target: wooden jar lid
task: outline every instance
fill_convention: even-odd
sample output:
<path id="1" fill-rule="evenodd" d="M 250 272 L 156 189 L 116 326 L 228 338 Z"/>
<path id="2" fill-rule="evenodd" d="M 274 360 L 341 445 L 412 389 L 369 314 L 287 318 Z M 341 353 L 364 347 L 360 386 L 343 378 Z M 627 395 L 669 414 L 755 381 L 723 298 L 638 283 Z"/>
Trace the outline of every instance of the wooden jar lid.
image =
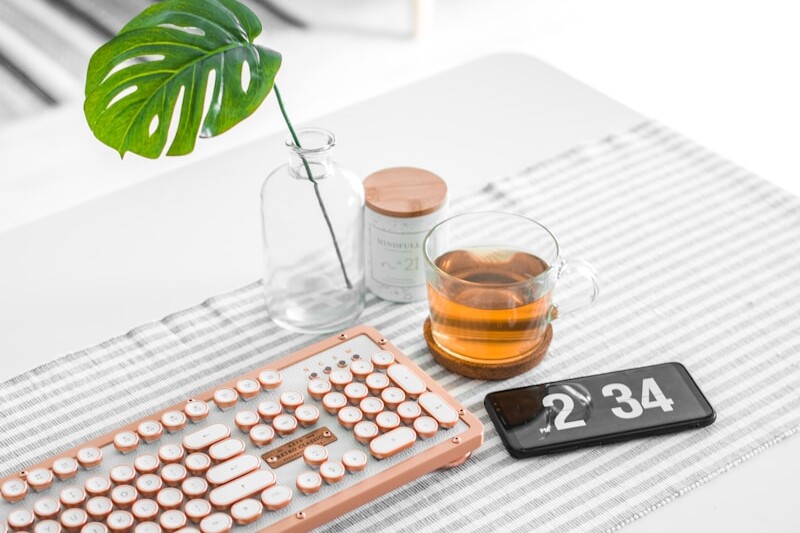
<path id="1" fill-rule="evenodd" d="M 378 171 L 368 176 L 364 181 L 367 207 L 378 213 L 388 216 L 401 218 L 416 217 L 432 213 L 438 210 L 445 202 L 447 194 L 447 186 L 443 179 L 434 173 L 422 169 L 410 167 L 396 167 Z"/>

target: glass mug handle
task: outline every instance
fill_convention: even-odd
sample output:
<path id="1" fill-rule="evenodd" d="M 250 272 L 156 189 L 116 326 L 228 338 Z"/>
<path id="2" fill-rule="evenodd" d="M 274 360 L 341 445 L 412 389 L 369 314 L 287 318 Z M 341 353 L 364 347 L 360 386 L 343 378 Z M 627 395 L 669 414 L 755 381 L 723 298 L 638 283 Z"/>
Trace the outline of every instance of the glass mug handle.
<path id="1" fill-rule="evenodd" d="M 564 301 L 558 301 L 554 302 L 550 320 L 570 314 L 578 310 L 591 306 L 598 299 L 600 288 L 598 282 L 598 275 L 596 270 L 589 262 L 581 260 L 570 260 L 562 259 L 558 274 L 558 285 L 561 285 L 562 280 L 569 280 L 572 278 L 582 278 L 589 282 L 590 289 L 588 296 L 578 297 L 571 297 Z"/>

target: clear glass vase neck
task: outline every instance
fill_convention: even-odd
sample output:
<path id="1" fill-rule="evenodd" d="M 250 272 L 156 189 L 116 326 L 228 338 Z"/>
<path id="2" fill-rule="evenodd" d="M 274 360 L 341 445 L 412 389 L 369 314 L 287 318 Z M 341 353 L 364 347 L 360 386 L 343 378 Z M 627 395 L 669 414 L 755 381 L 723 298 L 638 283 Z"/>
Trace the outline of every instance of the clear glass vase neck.
<path id="1" fill-rule="evenodd" d="M 301 146 L 296 145 L 293 136 L 289 135 L 286 140 L 286 144 L 289 154 L 289 167 L 290 175 L 298 179 L 308 179 L 309 171 L 312 178 L 317 179 L 325 178 L 333 172 L 332 152 L 335 145 L 335 136 L 329 131 L 322 128 L 307 127 L 297 129 L 296 134 Z"/>

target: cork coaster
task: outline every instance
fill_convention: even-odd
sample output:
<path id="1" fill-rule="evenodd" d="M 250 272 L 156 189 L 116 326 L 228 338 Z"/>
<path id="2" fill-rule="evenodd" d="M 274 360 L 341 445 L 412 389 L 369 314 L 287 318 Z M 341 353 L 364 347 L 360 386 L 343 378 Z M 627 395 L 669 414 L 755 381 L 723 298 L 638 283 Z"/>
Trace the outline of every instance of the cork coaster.
<path id="1" fill-rule="evenodd" d="M 515 362 L 502 364 L 492 363 L 475 363 L 456 359 L 438 346 L 432 336 L 430 318 L 425 321 L 423 328 L 425 339 L 434 360 L 449 370 L 466 377 L 485 380 L 500 380 L 515 376 L 528 371 L 539 363 L 546 353 L 552 340 L 552 326 L 548 325 L 544 339 L 540 346 L 525 357 Z"/>

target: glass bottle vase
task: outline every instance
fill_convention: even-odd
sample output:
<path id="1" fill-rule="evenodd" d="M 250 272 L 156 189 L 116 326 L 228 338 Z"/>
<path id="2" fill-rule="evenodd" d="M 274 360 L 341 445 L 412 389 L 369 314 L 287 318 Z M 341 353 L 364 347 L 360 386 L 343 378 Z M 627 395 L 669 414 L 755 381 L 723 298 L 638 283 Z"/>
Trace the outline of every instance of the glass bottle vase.
<path id="1" fill-rule="evenodd" d="M 297 132 L 299 147 L 290 136 L 287 140 L 289 162 L 273 171 L 266 179 L 261 190 L 261 200 L 264 252 L 264 288 L 268 313 L 275 323 L 288 330 L 306 333 L 327 333 L 345 328 L 353 323 L 363 309 L 365 289 L 363 258 L 363 214 L 365 201 L 362 183 L 354 173 L 339 166 L 331 157 L 336 138 L 331 132 L 320 128 L 299 128 Z"/>

